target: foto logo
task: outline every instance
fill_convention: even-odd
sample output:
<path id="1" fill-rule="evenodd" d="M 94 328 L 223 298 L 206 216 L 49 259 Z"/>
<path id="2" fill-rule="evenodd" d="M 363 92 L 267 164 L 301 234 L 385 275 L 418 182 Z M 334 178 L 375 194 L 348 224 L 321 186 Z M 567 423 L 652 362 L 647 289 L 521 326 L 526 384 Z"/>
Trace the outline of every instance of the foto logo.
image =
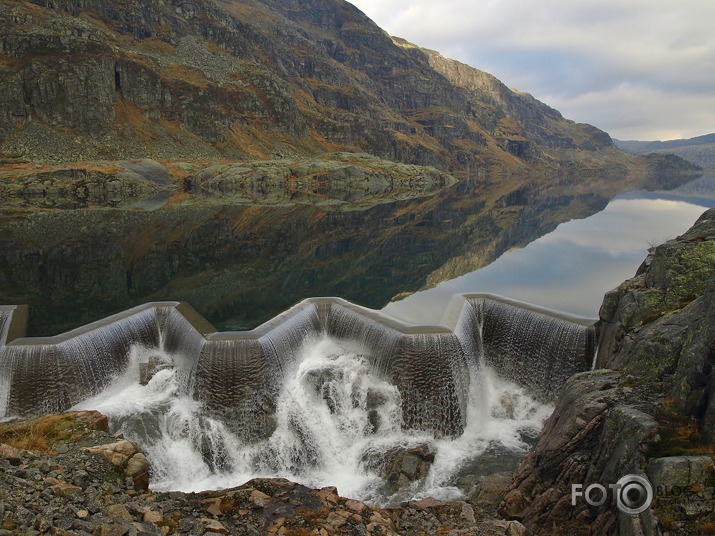
<path id="1" fill-rule="evenodd" d="M 613 484 L 608 486 L 612 491 L 617 508 L 624 513 L 631 515 L 638 515 L 649 508 L 653 500 L 653 489 L 651 484 L 646 478 L 636 475 L 626 475 Z M 572 506 L 576 506 L 578 498 L 583 498 L 590 506 L 602 506 L 608 499 L 608 490 L 603 485 L 595 483 L 588 486 L 584 489 L 583 484 L 573 484 L 571 497 Z"/>

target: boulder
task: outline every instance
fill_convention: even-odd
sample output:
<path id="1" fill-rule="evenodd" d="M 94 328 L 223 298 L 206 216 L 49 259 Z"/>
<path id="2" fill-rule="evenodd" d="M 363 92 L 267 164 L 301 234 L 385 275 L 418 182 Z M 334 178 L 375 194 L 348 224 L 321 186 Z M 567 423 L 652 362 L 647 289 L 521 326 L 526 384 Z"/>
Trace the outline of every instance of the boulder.
<path id="1" fill-rule="evenodd" d="M 125 476 L 132 478 L 134 489 L 138 491 L 143 491 L 147 490 L 149 486 L 150 464 L 147 458 L 141 453 L 137 453 L 130 458 L 125 469 Z"/>
<path id="2" fill-rule="evenodd" d="M 591 507 L 583 500 L 572 505 L 572 487 L 576 484 L 586 487 L 594 482 L 607 487 L 627 474 L 638 473 L 645 464 L 645 454 L 651 444 L 657 441 L 658 425 L 650 415 L 627 404 L 632 401 L 633 391 L 621 384 L 622 376 L 618 371 L 599 370 L 574 375 L 563 387 L 552 415 L 546 422 L 542 435 L 533 452 L 528 453 L 516 469 L 511 485 L 499 507 L 499 513 L 510 519 L 516 519 L 536 534 L 550 534 L 553 526 L 573 526 L 601 516 L 603 525 L 618 527 L 618 513 L 612 507 L 610 501 L 597 508 Z"/>
<path id="3" fill-rule="evenodd" d="M 121 440 L 114 443 L 107 444 L 86 448 L 87 452 L 100 456 L 110 462 L 117 468 L 123 471 L 124 475 L 131 480 L 133 486 L 136 491 L 144 491 L 148 489 L 149 485 L 150 465 L 148 459 L 140 452 L 141 448 L 138 444 L 132 441 L 125 440 Z"/>
<path id="4" fill-rule="evenodd" d="M 420 445 L 412 448 L 401 447 L 395 448 L 383 453 L 370 452 L 364 456 L 363 461 L 368 468 L 377 469 L 385 479 L 388 492 L 393 493 L 410 485 L 411 483 L 426 477 L 434 460 L 435 452 L 427 445 Z"/>
<path id="5" fill-rule="evenodd" d="M 114 443 L 96 446 L 85 449 L 91 453 L 105 458 L 115 466 L 121 468 L 125 468 L 129 460 L 141 450 L 136 443 L 126 440 L 121 440 Z"/>
<path id="6" fill-rule="evenodd" d="M 662 488 L 669 487 L 706 486 L 715 477 L 715 465 L 711 456 L 672 456 L 660 458 L 650 459 L 648 467 L 648 476 L 653 486 Z"/>
<path id="7" fill-rule="evenodd" d="M 19 465 L 22 460 L 22 456 L 20 451 L 14 447 L 0 442 L 0 459 L 7 460 L 10 464 L 15 465 Z"/>
<path id="8" fill-rule="evenodd" d="M 469 498 L 469 502 L 480 507 L 490 507 L 498 505 L 509 488 L 511 481 L 511 473 L 504 472 L 500 472 L 487 475 L 479 482 L 472 493 Z M 510 511 L 515 511 L 511 507 Z"/>

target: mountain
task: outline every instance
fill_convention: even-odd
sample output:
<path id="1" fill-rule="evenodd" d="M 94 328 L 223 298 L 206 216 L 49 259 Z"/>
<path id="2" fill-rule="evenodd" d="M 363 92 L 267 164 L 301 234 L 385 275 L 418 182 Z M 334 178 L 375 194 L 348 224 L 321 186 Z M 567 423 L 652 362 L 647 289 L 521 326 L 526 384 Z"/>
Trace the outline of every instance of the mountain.
<path id="1" fill-rule="evenodd" d="M 715 133 L 687 139 L 681 139 L 665 141 L 627 141 L 613 140 L 617 147 L 626 152 L 636 155 L 643 155 L 652 153 L 673 154 L 678 156 L 694 164 L 706 169 L 715 169 Z"/>
<path id="2" fill-rule="evenodd" d="M 390 160 L 434 166 L 444 170 L 534 171 L 611 174 L 645 171 L 645 162 L 620 154 L 607 134 L 589 125 L 575 124 L 525 93 L 510 90 L 492 76 L 390 37 L 355 7 L 341 0 L 120 0 L 3 0 L 0 4 L 0 155 L 5 161 L 50 163 L 145 158 L 169 160 L 262 159 L 340 151 L 365 152 Z"/>

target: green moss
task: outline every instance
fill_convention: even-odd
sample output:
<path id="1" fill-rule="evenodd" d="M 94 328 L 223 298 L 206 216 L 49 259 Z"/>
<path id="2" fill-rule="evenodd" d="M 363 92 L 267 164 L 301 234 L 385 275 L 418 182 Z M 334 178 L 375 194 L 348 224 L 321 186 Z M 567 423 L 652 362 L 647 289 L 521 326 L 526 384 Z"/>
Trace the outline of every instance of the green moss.
<path id="1" fill-rule="evenodd" d="M 715 241 L 710 240 L 696 243 L 690 243 L 684 248 L 683 244 L 663 246 L 657 250 L 652 270 L 656 284 L 665 291 L 664 298 L 667 307 L 672 308 L 683 302 L 687 302 L 702 294 L 715 266 Z"/>
<path id="2" fill-rule="evenodd" d="M 667 310 L 665 306 L 664 295 L 660 290 L 654 289 L 648 289 L 634 295 L 636 302 L 636 306 L 635 315 L 632 322 L 633 326 L 639 326 L 646 325 L 662 317 Z"/>

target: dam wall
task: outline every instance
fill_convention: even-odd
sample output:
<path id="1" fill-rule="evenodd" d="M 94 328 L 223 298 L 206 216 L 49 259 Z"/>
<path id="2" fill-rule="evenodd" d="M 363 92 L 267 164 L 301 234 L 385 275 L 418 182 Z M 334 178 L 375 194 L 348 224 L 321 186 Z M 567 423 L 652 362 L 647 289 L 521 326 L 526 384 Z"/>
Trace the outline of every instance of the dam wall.
<path id="1" fill-rule="evenodd" d="M 591 368 L 597 338 L 592 321 L 572 317 L 491 294 L 455 295 L 440 325 L 421 326 L 406 324 L 384 314 L 337 298 L 309 298 L 251 331 L 219 332 L 187 303 L 155 301 L 54 337 L 21 338 L 25 311 L 17 306 L 0 307 L 0 416 L 25 416 L 62 411 L 102 391 L 127 368 L 132 348 L 136 346 L 170 355 L 184 391 L 203 404 L 210 415 L 218 417 L 244 440 L 268 437 L 275 426 L 275 402 L 288 376 L 294 373 L 307 342 L 328 336 L 339 341 L 356 354 L 365 357 L 374 373 L 400 390 L 403 427 L 434 432 L 438 436 L 458 436 L 464 430 L 471 377 L 485 364 L 544 400 L 551 400 L 569 375 Z"/>

